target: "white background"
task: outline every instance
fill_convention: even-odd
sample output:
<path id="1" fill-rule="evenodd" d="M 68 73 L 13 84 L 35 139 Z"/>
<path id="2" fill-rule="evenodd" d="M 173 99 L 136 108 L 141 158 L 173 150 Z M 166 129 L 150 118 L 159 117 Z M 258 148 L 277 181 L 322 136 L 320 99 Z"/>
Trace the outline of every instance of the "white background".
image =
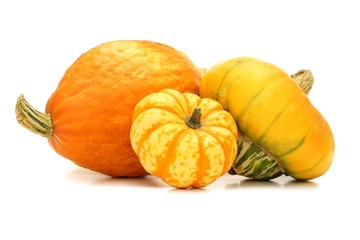
<path id="1" fill-rule="evenodd" d="M 359 226 L 360 206 L 358 174 L 360 166 L 358 137 L 359 129 L 359 37 L 360 22 L 359 5 L 356 0 L 326 1 L 261 1 L 257 0 L 247 1 L 185 1 L 136 0 L 126 1 L 25 1 L 13 0 L 0 2 L 0 134 L 1 138 L 0 175 L 0 239 L 225 239 L 328 239 L 360 239 Z M 298 183 L 283 177 L 267 183 L 252 182 L 237 176 L 224 176 L 206 188 L 193 190 L 175 190 L 154 177 L 135 179 L 113 179 L 79 167 L 58 155 L 51 149 L 46 140 L 27 131 L 16 123 L 14 109 L 18 95 L 22 92 L 37 109 L 44 110 L 47 99 L 56 87 L 66 69 L 84 52 L 100 43 L 119 39 L 147 39 L 168 44 L 184 52 L 200 67 L 208 68 L 219 61 L 240 56 L 250 56 L 274 63 L 288 72 L 293 73 L 302 68 L 311 69 L 315 77 L 315 83 L 309 97 L 331 125 L 335 136 L 336 152 L 332 168 L 323 176 L 308 183 Z"/>

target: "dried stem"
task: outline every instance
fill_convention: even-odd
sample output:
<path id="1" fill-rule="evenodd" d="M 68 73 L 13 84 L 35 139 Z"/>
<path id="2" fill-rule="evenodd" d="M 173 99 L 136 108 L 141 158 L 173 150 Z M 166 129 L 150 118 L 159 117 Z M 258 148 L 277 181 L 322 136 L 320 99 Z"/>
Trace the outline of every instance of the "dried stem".
<path id="1" fill-rule="evenodd" d="M 309 94 L 310 91 L 314 82 L 314 79 L 312 74 L 311 71 L 307 70 L 300 70 L 296 73 L 291 75 L 291 77 L 302 89 L 306 94 Z"/>
<path id="2" fill-rule="evenodd" d="M 52 123 L 50 114 L 48 114 L 42 113 L 38 111 L 27 102 L 24 97 L 22 93 L 18 98 L 15 110 L 16 114 L 16 118 L 20 125 L 22 125 L 22 126 L 30 131 L 40 135 L 44 137 L 50 138 L 52 136 L 53 130 L 53 125 Z"/>

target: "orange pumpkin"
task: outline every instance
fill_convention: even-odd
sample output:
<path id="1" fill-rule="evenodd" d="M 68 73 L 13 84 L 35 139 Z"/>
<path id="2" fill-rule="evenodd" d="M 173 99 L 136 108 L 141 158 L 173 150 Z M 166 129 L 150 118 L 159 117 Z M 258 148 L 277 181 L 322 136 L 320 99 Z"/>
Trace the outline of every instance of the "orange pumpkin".
<path id="1" fill-rule="evenodd" d="M 217 101 L 207 98 L 200 99 L 198 95 L 187 93 L 182 94 L 174 90 L 166 89 L 157 93 L 150 94 L 139 102 L 136 106 L 133 115 L 133 122 L 130 134 L 131 143 L 134 150 L 139 157 L 141 163 L 148 172 L 163 179 L 168 184 L 178 188 L 201 187 L 208 185 L 229 171 L 236 156 L 238 131 L 234 119 Z"/>
<path id="2" fill-rule="evenodd" d="M 19 123 L 32 131 L 48 138 L 50 145 L 62 156 L 71 160 L 78 165 L 113 177 L 126 176 L 139 176 L 147 174 L 141 165 L 136 155 L 132 150 L 129 137 L 131 124 L 131 114 L 137 102 L 147 95 L 165 88 L 172 88 L 182 91 L 198 93 L 198 86 L 202 75 L 200 70 L 181 52 L 169 46 L 151 41 L 120 40 L 102 44 L 90 50 L 82 55 L 68 68 L 55 91 L 51 96 L 46 106 L 46 115 L 33 109 L 22 96 L 19 98 L 16 110 Z"/>

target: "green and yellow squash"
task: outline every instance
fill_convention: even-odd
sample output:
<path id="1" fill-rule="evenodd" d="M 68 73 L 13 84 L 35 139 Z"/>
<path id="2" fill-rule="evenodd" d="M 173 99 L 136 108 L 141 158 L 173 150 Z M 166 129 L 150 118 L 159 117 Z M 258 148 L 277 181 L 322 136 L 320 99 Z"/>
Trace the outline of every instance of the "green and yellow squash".
<path id="1" fill-rule="evenodd" d="M 312 84 L 302 85 L 301 81 L 297 83 L 284 71 L 273 64 L 246 57 L 241 57 L 218 63 L 207 71 L 200 83 L 200 96 L 214 99 L 220 102 L 226 110 L 230 112 L 236 121 L 239 132 L 238 155 L 230 172 L 256 179 L 268 180 L 284 174 L 289 175 L 298 180 L 309 180 L 323 175 L 329 168 L 332 162 L 334 153 L 334 137 L 328 122 L 311 103 L 307 96 Z"/>

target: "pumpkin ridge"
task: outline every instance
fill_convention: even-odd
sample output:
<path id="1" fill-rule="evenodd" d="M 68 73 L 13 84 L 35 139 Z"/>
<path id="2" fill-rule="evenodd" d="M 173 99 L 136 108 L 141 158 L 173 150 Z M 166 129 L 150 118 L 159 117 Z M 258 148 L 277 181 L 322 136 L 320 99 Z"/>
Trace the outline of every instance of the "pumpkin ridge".
<path id="1" fill-rule="evenodd" d="M 249 109 L 256 98 L 257 99 L 261 94 L 262 93 L 263 93 L 266 87 L 263 88 L 259 91 L 252 97 L 251 98 L 250 100 L 245 107 L 242 112 L 238 114 L 237 119 L 241 119 L 242 117 Z"/>
<path id="2" fill-rule="evenodd" d="M 253 140 L 256 142 L 260 144 L 261 145 L 260 143 L 267 135 L 270 131 L 270 130 L 274 125 L 276 122 L 276 121 L 280 119 L 281 115 L 283 115 L 291 104 L 298 99 L 294 98 L 296 97 L 292 97 L 286 102 L 285 106 L 276 116 L 272 121 L 266 128 L 263 134 L 256 140 Z"/>
<path id="3" fill-rule="evenodd" d="M 211 111 L 207 111 L 204 113 L 205 112 L 201 112 L 201 117 L 202 115 L 201 119 L 206 119 L 212 115 L 214 113 L 220 110 L 224 110 L 220 108 L 218 109 L 214 108 L 214 109 L 209 110 Z M 205 120 L 205 124 L 204 126 L 206 126 L 206 122 Z M 212 125 L 210 126 L 214 126 L 216 125 Z M 203 122 L 204 122 L 204 121 L 200 121 Z"/>
<path id="4" fill-rule="evenodd" d="M 294 147 L 286 152 L 279 155 L 273 155 L 277 158 L 282 158 L 287 155 L 294 152 L 295 151 L 297 151 L 306 141 L 306 139 L 309 133 L 310 129 L 307 132 L 307 133 Z"/>
<path id="5" fill-rule="evenodd" d="M 193 104 L 191 104 L 191 100 L 183 94 L 180 96 L 185 99 L 186 104 L 185 109 L 190 109 Z M 195 105 L 194 108 L 199 107 L 199 106 L 201 102 L 201 98 L 199 97 L 197 97 L 196 102 L 194 105 Z M 191 109 L 191 115 L 192 113 L 194 109 Z M 201 110 L 201 114 L 202 116 L 202 112 Z"/>
<path id="6" fill-rule="evenodd" d="M 168 127 L 165 126 L 169 124 L 166 124 L 159 128 L 158 128 L 149 134 L 149 139 L 153 133 L 157 133 L 157 131 L 162 131 L 162 128 L 166 128 L 171 133 L 168 138 L 168 141 L 165 143 L 163 151 L 159 152 L 158 154 L 153 156 L 156 158 L 156 168 L 155 170 L 151 170 L 151 174 L 162 178 L 162 175 L 164 175 L 164 171 L 166 171 L 166 167 L 165 166 L 169 161 L 169 155 L 167 154 L 162 154 L 165 152 L 169 152 L 169 150 L 175 146 L 174 137 L 178 136 L 182 132 L 186 130 L 185 128 L 180 128 L 175 125 L 170 125 L 172 126 Z M 143 141 L 146 143 L 147 139 Z M 151 145 L 155 145 L 153 142 Z"/>
<path id="7" fill-rule="evenodd" d="M 150 109 L 156 109 L 166 111 L 173 114 L 182 118 L 183 115 L 181 107 L 174 97 L 169 94 L 168 93 L 169 89 L 164 89 L 163 91 L 156 93 L 154 93 L 150 94 L 141 100 L 142 104 L 137 104 L 133 111 L 132 116 L 132 120 L 134 120 L 140 113 Z M 161 98 L 156 100 L 155 102 L 151 100 L 155 94 L 161 96 Z M 170 106 L 168 103 L 171 102 Z"/>
<path id="8" fill-rule="evenodd" d="M 184 118 L 184 116 L 188 114 L 186 110 L 187 108 L 188 107 L 183 105 L 185 104 L 179 101 L 179 97 L 175 96 L 173 92 L 171 91 L 162 91 L 162 93 L 164 93 L 168 95 L 174 99 L 175 103 L 177 103 L 180 107 L 181 110 L 182 108 L 183 113 L 176 114 L 180 116 L 178 117 Z M 185 100 L 187 99 L 183 97 L 183 94 L 180 95 L 180 97 Z M 188 104 L 187 100 L 186 103 L 187 104 Z M 184 114 L 183 115 L 183 116 L 180 115 Z"/>
<path id="9" fill-rule="evenodd" d="M 167 151 L 167 153 L 164 158 L 166 159 L 165 164 L 163 164 L 161 169 L 159 169 L 157 176 L 158 176 L 165 180 L 170 176 L 172 179 L 172 176 L 171 175 L 167 175 L 168 173 L 169 172 L 165 170 L 168 170 L 170 165 L 173 164 L 173 163 L 175 159 L 175 151 Z M 184 129 L 176 133 L 173 138 L 176 141 L 171 141 L 170 145 L 168 149 L 174 149 L 183 137 L 188 129 Z"/>
<path id="10" fill-rule="evenodd" d="M 211 115 L 215 112 L 219 111 L 224 110 L 224 109 L 220 103 L 216 106 L 212 106 L 210 110 L 206 109 L 206 111 L 202 111 L 201 113 L 202 115 L 202 119 L 208 118 Z M 204 102 L 209 100 L 206 98 L 201 98 L 198 104 L 197 103 L 197 107 L 202 108 L 200 109 L 204 108 L 202 106 L 203 101 Z"/>
<path id="11" fill-rule="evenodd" d="M 142 149 L 144 143 L 149 137 L 152 133 L 153 132 L 158 129 L 163 127 L 164 126 L 171 124 L 176 124 L 180 126 L 178 127 L 181 127 L 181 123 L 177 122 L 167 122 L 165 123 L 160 123 L 154 124 L 152 128 L 147 129 L 140 139 L 137 146 L 137 149 Z"/>
<path id="12" fill-rule="evenodd" d="M 230 109 L 229 102 L 230 102 L 229 97 L 228 99 L 226 96 L 225 101 L 222 105 L 223 105 L 224 109 L 228 110 Z M 233 84 L 234 86 L 235 81 L 231 81 L 233 82 L 228 83 L 228 88 L 231 89 L 232 87 Z"/>
<path id="13" fill-rule="evenodd" d="M 272 121 L 266 128 L 264 132 L 264 133 L 255 141 L 259 143 L 264 139 L 268 132 L 271 128 L 284 112 L 287 106 L 282 110 L 280 111 Z"/>
<path id="14" fill-rule="evenodd" d="M 220 139 L 219 138 L 216 134 L 210 133 L 212 132 L 205 128 L 207 127 L 203 127 L 198 130 L 201 131 L 202 131 L 214 138 L 218 144 L 220 144 L 223 151 L 224 157 L 225 155 L 224 162 L 224 163 L 222 167 L 221 175 L 227 172 L 229 170 L 226 168 L 230 168 L 232 164 L 233 163 L 229 164 L 230 166 L 225 168 L 225 165 L 226 159 L 229 159 L 230 155 L 228 151 L 224 150 L 229 148 L 227 147 L 229 146 L 225 145 L 225 142 Z M 231 135 L 233 135 L 233 133 L 227 129 L 225 128 L 221 128 L 223 129 L 229 132 L 230 132 Z M 215 126 L 210 126 L 213 127 Z"/>
<path id="15" fill-rule="evenodd" d="M 197 165 L 198 169 L 195 181 L 194 182 L 194 186 L 199 187 L 201 187 L 200 181 L 203 176 L 205 175 L 206 171 L 204 164 L 205 161 L 198 160 L 200 161 L 197 161 Z M 203 159 L 204 157 L 208 157 L 204 154 L 204 147 L 202 138 L 197 130 L 195 133 L 198 139 L 198 147 L 200 155 L 200 157 L 198 158 Z M 206 161 L 207 163 L 210 161 Z"/>
<path id="16" fill-rule="evenodd" d="M 183 117 L 183 113 L 180 113 L 175 110 L 171 107 L 159 106 L 153 106 L 155 107 L 151 107 L 151 109 L 156 109 L 166 111 L 175 115 L 182 119 Z"/>
<path id="17" fill-rule="evenodd" d="M 223 84 L 225 80 L 231 71 L 232 71 L 239 65 L 243 63 L 243 61 L 241 60 L 235 60 L 236 64 L 233 66 L 224 74 L 220 84 L 219 85 L 218 89 L 215 92 L 214 100 L 218 100 L 219 92 L 222 87 Z"/>
<path id="18" fill-rule="evenodd" d="M 203 123 L 201 129 L 203 128 L 210 127 L 218 127 L 219 128 L 228 130 L 228 131 L 232 133 L 230 134 L 234 136 L 234 134 L 224 126 L 219 124 L 214 124 L 208 125 L 205 123 L 207 122 Z"/>
<path id="19" fill-rule="evenodd" d="M 299 171 L 287 171 L 288 173 L 292 175 L 293 174 L 299 174 L 304 173 L 310 171 L 315 168 L 318 164 L 320 164 L 326 155 L 327 154 L 323 154 L 318 161 L 316 161 L 314 165 L 307 169 Z"/>

